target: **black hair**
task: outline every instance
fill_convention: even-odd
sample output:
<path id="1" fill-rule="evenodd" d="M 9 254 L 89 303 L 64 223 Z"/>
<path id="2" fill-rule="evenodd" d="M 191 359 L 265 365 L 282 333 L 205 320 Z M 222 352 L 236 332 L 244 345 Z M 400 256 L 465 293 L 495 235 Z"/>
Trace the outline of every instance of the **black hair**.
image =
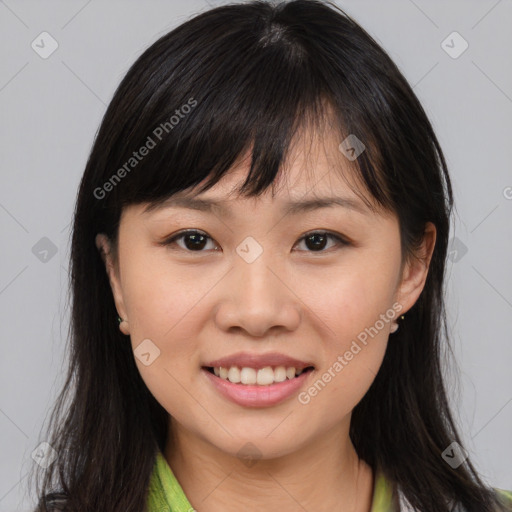
<path id="1" fill-rule="evenodd" d="M 256 197 L 274 183 L 300 128 L 330 129 L 341 141 L 354 134 L 366 148 L 353 162 L 338 152 L 353 169 L 375 204 L 395 213 L 399 220 L 403 255 L 410 258 L 421 242 L 427 221 L 436 225 L 437 237 L 424 289 L 397 332 L 390 338 L 383 363 L 370 389 L 353 411 L 349 435 L 360 458 L 398 485 L 415 510 L 442 512 L 450 510 L 449 502 L 476 512 L 497 510 L 497 497 L 480 479 L 470 460 L 453 470 L 440 455 L 454 440 L 463 445 L 450 410 L 442 369 L 448 343 L 443 288 L 453 197 L 446 162 L 430 121 L 409 84 L 388 55 L 363 28 L 333 3 L 310 0 L 294 0 L 278 3 L 255 1 L 220 6 L 196 15 L 156 41 L 133 63 L 109 104 L 96 137 L 79 187 L 72 232 L 70 293 L 72 298 L 69 364 L 66 382 L 55 406 L 49 441 L 60 456 L 45 472 L 39 495 L 41 511 L 60 495 L 74 512 L 103 510 L 125 512 L 143 510 L 157 450 L 165 447 L 168 415 L 146 387 L 135 364 L 133 352 L 118 329 L 117 314 L 103 260 L 94 242 L 97 233 L 105 233 L 115 244 L 122 209 L 129 205 L 147 203 L 153 206 L 176 193 L 207 180 L 201 192 L 216 184 L 244 152 L 251 150 L 251 168 L 239 193 Z M 145 146 L 144 158 L 137 151 Z"/>

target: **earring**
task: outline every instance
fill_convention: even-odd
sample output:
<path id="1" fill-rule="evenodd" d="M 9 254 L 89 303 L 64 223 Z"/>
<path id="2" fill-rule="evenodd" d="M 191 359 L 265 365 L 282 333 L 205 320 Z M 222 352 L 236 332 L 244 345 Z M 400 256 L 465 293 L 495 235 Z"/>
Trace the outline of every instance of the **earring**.
<path id="1" fill-rule="evenodd" d="M 398 330 L 399 326 L 398 322 L 394 322 L 392 325 L 391 330 L 390 328 L 390 333 L 394 333 Z M 401 318 L 402 321 L 404 319 L 404 315 L 402 315 Z"/>
<path id="2" fill-rule="evenodd" d="M 128 324 L 127 320 L 125 320 L 118 316 L 119 327 L 122 333 L 126 335 L 130 334 L 129 333 L 127 328 Z M 126 325 L 123 325 L 124 324 Z"/>

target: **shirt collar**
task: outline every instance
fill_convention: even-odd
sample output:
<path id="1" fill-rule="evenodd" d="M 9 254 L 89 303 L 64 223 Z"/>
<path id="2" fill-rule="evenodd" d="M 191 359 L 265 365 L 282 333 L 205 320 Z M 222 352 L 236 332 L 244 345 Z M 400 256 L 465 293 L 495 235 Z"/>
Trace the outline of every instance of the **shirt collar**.
<path id="1" fill-rule="evenodd" d="M 161 451 L 158 449 L 154 469 L 150 479 L 148 499 L 148 512 L 159 512 L 163 510 L 172 510 L 172 512 L 193 512 L 194 509 L 188 500 L 184 492 Z M 375 474 L 371 512 L 398 512 L 394 490 L 390 482 L 387 480 L 382 472 L 378 471 Z"/>

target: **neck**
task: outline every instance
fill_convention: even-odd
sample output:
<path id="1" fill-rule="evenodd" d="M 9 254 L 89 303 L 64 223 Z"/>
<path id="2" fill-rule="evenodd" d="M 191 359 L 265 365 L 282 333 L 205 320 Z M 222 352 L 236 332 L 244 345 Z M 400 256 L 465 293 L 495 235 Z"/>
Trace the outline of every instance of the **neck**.
<path id="1" fill-rule="evenodd" d="M 370 512 L 373 493 L 373 472 L 365 462 L 360 460 L 348 435 L 348 427 L 327 432 L 316 442 L 301 447 L 295 451 L 275 458 L 248 458 L 229 454 L 187 430 L 171 419 L 168 439 L 164 455 L 193 507 L 202 512 L 229 512 L 271 510 L 283 512 L 336 510 L 340 512 Z M 238 453 L 252 452 L 246 447 Z"/>

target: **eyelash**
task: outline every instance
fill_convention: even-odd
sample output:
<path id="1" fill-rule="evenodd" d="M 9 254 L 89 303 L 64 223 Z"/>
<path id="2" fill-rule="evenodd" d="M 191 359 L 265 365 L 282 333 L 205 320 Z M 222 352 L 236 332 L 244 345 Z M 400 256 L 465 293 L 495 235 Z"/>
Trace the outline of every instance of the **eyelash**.
<path id="1" fill-rule="evenodd" d="M 201 235 L 211 240 L 214 240 L 204 232 L 197 230 L 186 230 L 181 232 L 180 232 L 161 242 L 160 245 L 168 247 L 174 245 L 177 240 L 181 239 L 187 235 L 194 234 Z M 326 231 L 313 231 L 307 233 L 300 238 L 298 242 L 302 241 L 313 235 L 322 235 L 336 240 L 339 246 L 343 247 L 351 245 L 348 241 L 339 235 Z M 180 247 L 178 248 L 190 253 L 195 253 L 208 252 L 204 250 L 193 251 Z M 303 252 L 320 253 L 328 252 L 328 249 L 317 251 L 305 251 Z"/>

